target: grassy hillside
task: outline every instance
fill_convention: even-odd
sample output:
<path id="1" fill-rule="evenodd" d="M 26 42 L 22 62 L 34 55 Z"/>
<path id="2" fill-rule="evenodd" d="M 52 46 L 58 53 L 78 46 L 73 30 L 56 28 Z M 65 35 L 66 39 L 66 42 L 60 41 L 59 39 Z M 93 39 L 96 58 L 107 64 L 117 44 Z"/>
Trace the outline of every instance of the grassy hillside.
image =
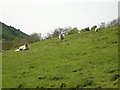
<path id="1" fill-rule="evenodd" d="M 24 33 L 18 29 L 15 28 L 11 26 L 9 26 L 5 24 L 0 22 L 0 24 L 2 28 L 1 27 L 2 31 L 1 33 L 0 31 L 1 36 L 0 34 L 0 44 L 2 44 L 2 48 L 2 50 L 0 46 L 0 51 L 3 50 L 8 50 L 12 48 L 14 48 L 23 44 L 26 40 L 25 39 L 28 35 Z M 2 43 L 1 42 L 2 39 Z"/>
<path id="2" fill-rule="evenodd" d="M 7 26 L 6 24 L 0 22 L 1 25 L 2 23 L 2 38 L 8 40 L 14 40 L 16 38 L 23 38 L 27 36 L 28 35 L 24 33 L 18 29 L 15 28 L 11 26 Z"/>
<path id="3" fill-rule="evenodd" d="M 15 49 L 13 49 L 3 52 L 2 61 L 2 84 L 3 88 L 118 88 L 118 84 L 117 83 L 119 75 L 118 72 L 118 28 L 116 27 L 110 27 L 112 28 L 103 29 L 96 33 L 94 31 L 84 32 L 76 34 L 65 36 L 65 39 L 62 41 L 59 40 L 58 37 L 53 38 L 39 42 L 31 44 L 30 45 L 31 49 L 29 50 L 18 52 L 14 52 Z"/>

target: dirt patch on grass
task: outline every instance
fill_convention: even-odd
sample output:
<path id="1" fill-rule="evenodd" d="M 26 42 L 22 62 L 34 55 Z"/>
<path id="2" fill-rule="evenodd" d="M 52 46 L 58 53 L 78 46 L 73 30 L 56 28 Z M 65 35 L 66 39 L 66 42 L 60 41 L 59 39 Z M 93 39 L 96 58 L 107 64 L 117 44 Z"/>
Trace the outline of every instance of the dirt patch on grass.
<path id="1" fill-rule="evenodd" d="M 46 79 L 46 77 L 38 77 L 39 81 L 40 80 Z"/>
<path id="2" fill-rule="evenodd" d="M 54 77 L 51 79 L 57 81 L 58 80 L 62 80 L 64 78 L 62 77 Z"/>
<path id="3" fill-rule="evenodd" d="M 77 72 L 81 70 L 84 70 L 84 68 L 79 68 L 81 69 L 74 70 L 71 72 Z"/>

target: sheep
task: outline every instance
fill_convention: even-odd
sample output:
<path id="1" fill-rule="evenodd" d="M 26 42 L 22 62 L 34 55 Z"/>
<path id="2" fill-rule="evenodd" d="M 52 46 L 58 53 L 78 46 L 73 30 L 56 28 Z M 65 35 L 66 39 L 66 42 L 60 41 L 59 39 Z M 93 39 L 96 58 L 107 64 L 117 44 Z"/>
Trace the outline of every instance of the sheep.
<path id="1" fill-rule="evenodd" d="M 25 45 L 19 47 L 19 49 L 14 50 L 16 51 L 27 50 L 31 49 L 30 48 L 27 44 L 23 44 Z"/>
<path id="2" fill-rule="evenodd" d="M 98 28 L 95 28 L 95 32 L 98 32 Z"/>
<path id="3" fill-rule="evenodd" d="M 15 52 L 20 51 L 19 49 L 16 49 Z"/>
<path id="4" fill-rule="evenodd" d="M 60 34 L 59 37 L 60 40 L 63 40 L 64 38 L 63 34 Z"/>

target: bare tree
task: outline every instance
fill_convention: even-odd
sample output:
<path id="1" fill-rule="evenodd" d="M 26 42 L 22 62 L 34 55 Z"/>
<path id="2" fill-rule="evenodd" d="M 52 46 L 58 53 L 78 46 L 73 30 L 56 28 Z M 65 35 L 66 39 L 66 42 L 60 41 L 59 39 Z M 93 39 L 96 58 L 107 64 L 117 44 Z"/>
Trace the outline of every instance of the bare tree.
<path id="1" fill-rule="evenodd" d="M 106 27 L 117 26 L 119 25 L 119 17 L 118 19 L 114 19 L 106 24 Z"/>
<path id="2" fill-rule="evenodd" d="M 69 27 L 64 28 L 63 33 L 65 34 L 63 35 L 68 35 L 69 33 L 72 29 L 73 28 L 69 26 Z"/>
<path id="3" fill-rule="evenodd" d="M 117 25 L 120 26 L 120 17 L 118 17 L 117 21 Z"/>
<path id="4" fill-rule="evenodd" d="M 99 25 L 101 29 L 102 28 L 105 28 L 106 27 L 106 23 L 104 22 L 103 22 Z"/>
<path id="5" fill-rule="evenodd" d="M 30 35 L 26 37 L 26 38 L 28 42 L 28 43 L 32 43 L 40 41 L 40 38 L 38 33 L 34 33 Z"/>
<path id="6" fill-rule="evenodd" d="M 69 33 L 72 29 L 72 27 L 68 27 L 62 28 L 58 27 L 60 28 L 56 28 L 53 33 L 53 37 L 59 36 L 59 34 L 63 33 L 64 35 L 68 35 Z"/>
<path id="7" fill-rule="evenodd" d="M 53 37 L 59 36 L 60 32 L 59 29 L 55 29 L 53 33 Z"/>
<path id="8" fill-rule="evenodd" d="M 49 33 L 46 34 L 48 35 L 44 38 L 47 39 L 54 37 L 53 36 L 53 34 Z"/>

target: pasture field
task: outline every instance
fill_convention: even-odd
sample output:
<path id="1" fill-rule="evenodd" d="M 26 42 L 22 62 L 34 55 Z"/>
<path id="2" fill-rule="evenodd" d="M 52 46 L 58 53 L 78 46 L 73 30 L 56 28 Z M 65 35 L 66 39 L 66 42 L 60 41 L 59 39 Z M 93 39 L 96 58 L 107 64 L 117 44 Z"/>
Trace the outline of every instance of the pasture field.
<path id="1" fill-rule="evenodd" d="M 60 41 L 57 37 L 38 42 L 36 43 L 30 44 L 30 50 L 15 52 L 14 49 L 9 50 L 2 53 L 2 88 L 118 88 L 118 79 L 120 76 L 118 73 L 119 70 L 118 67 L 118 27 L 109 27 L 111 28 L 107 28 L 99 30 L 99 32 L 95 33 L 93 29 L 93 31 L 83 32 L 77 34 L 67 35 L 63 41 Z"/>

